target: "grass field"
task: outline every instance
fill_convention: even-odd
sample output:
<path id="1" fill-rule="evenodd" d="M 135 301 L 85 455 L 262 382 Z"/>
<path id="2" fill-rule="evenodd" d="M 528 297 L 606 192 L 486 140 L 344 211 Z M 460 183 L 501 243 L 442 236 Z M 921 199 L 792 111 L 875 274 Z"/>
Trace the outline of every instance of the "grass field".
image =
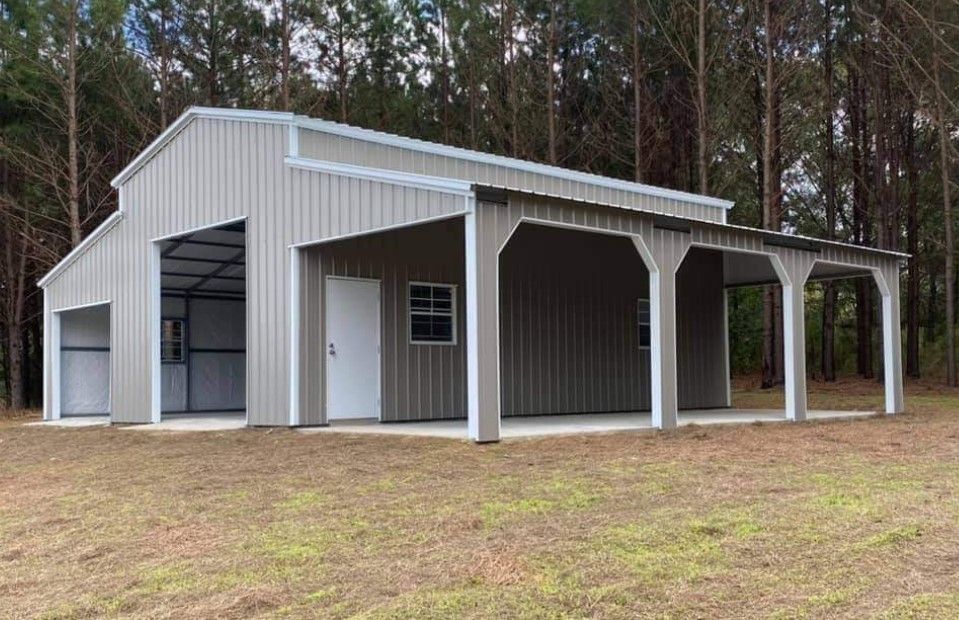
<path id="1" fill-rule="evenodd" d="M 934 386 L 911 385 L 907 391 L 908 415 L 816 424 L 689 428 L 665 434 L 633 433 L 506 442 L 486 447 L 448 440 L 247 430 L 224 433 L 159 434 L 104 428 L 70 429 L 23 427 L 23 418 L 0 420 L 0 615 L 13 618 L 160 617 L 558 618 L 713 617 L 800 618 L 812 617 L 959 618 L 959 392 L 944 393 Z M 879 408 L 882 388 L 874 383 L 844 383 L 834 386 L 809 385 L 812 408 Z M 779 394 L 739 388 L 734 395 L 738 406 L 768 406 L 782 400 Z"/>

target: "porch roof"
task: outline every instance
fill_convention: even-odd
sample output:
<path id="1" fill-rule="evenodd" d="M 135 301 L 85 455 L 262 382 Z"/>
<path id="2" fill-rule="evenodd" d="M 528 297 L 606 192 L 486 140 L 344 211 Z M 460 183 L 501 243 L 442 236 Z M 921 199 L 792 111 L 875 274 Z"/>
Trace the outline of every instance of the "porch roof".
<path id="1" fill-rule="evenodd" d="M 741 225 L 702 219 L 684 217 L 653 210 L 640 210 L 602 201 L 583 200 L 557 194 L 512 187 L 505 185 L 474 185 L 473 189 L 479 202 L 505 202 L 507 194 L 522 194 L 560 200 L 580 205 L 608 207 L 628 211 L 632 213 L 644 213 L 653 217 L 661 227 L 689 231 L 692 225 L 742 232 L 760 237 L 765 244 L 788 247 L 814 252 L 819 252 L 823 246 L 842 248 L 865 254 L 882 255 L 902 261 L 911 257 L 908 253 L 859 245 L 784 232 L 768 230 Z"/>

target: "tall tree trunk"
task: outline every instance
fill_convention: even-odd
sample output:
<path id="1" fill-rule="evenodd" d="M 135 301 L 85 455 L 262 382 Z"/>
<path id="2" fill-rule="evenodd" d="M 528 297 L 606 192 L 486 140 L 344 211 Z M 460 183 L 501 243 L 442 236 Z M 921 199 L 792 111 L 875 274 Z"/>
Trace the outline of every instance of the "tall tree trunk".
<path id="1" fill-rule="evenodd" d="M 849 100 L 850 136 L 852 156 L 853 188 L 853 241 L 860 245 L 869 245 L 869 198 L 865 181 L 868 175 L 867 164 L 869 142 L 866 115 L 866 97 L 864 84 L 858 68 L 854 67 L 849 70 L 850 94 Z M 872 315 L 871 282 L 860 279 L 856 281 L 856 295 L 857 371 L 864 379 L 873 377 L 872 362 L 872 332 L 871 319 Z"/>
<path id="2" fill-rule="evenodd" d="M 915 115 L 911 113 L 907 116 L 906 141 L 906 169 L 909 192 L 906 232 L 907 236 L 907 252 L 909 253 L 906 304 L 906 322 L 907 326 L 906 343 L 906 375 L 917 379 L 920 375 L 919 348 L 920 338 L 919 331 L 920 327 L 919 316 L 920 280 L 919 259 L 918 253 L 919 223 L 918 213 L 919 203 L 918 172 L 916 162 L 915 139 Z"/>
<path id="3" fill-rule="evenodd" d="M 927 270 L 929 284 L 928 289 L 928 295 L 926 303 L 926 341 L 931 342 L 935 341 L 938 318 L 937 306 L 938 300 L 938 269 L 939 265 L 936 260 L 930 258 Z"/>
<path id="4" fill-rule="evenodd" d="M 954 238 L 950 178 L 949 136 L 945 109 L 945 105 L 941 75 L 941 59 L 938 22 L 938 0 L 933 7 L 933 17 L 932 21 L 935 26 L 933 41 L 933 59 L 932 66 L 935 95 L 935 111 L 939 142 L 939 153 L 943 208 L 943 221 L 945 244 L 944 276 L 945 286 L 946 358 L 947 384 L 953 387 L 957 385 L 955 328 L 955 286 L 954 263 Z"/>
<path id="5" fill-rule="evenodd" d="M 441 73 L 442 119 L 442 124 L 445 145 L 450 143 L 450 117 L 449 113 L 450 85 L 448 60 L 447 29 L 447 19 L 445 5 L 440 10 L 440 30 L 441 62 L 442 66 Z"/>
<path id="6" fill-rule="evenodd" d="M 642 139 L 643 106 L 642 95 L 644 72 L 641 44 L 641 15 L 640 0 L 633 1 L 632 48 L 633 121 L 634 171 L 634 181 L 643 182 L 643 159 L 644 155 Z"/>
<path id="7" fill-rule="evenodd" d="M 555 111 L 555 100 L 556 100 L 554 67 L 557 41 L 556 12 L 556 0 L 550 0 L 550 17 L 548 26 L 547 47 L 547 90 L 546 95 L 548 135 L 548 157 L 549 163 L 554 165 L 558 164 L 557 147 L 557 137 Z"/>
<path id="8" fill-rule="evenodd" d="M 168 13 L 168 6 L 165 2 L 161 7 L 160 20 L 160 43 L 159 74 L 158 78 L 159 90 L 158 100 L 160 116 L 160 124 L 161 130 L 166 128 L 169 122 L 168 98 L 170 74 L 170 47 L 167 36 L 170 20 L 170 16 Z"/>
<path id="9" fill-rule="evenodd" d="M 17 410 L 25 408 L 25 395 L 23 369 L 24 354 L 23 345 L 23 320 L 26 284 L 27 236 L 18 239 L 12 223 L 8 222 L 6 226 L 6 233 L 4 259 L 5 281 L 7 285 L 4 316 L 6 325 L 7 363 L 9 390 L 9 402 L 11 409 Z"/>
<path id="10" fill-rule="evenodd" d="M 290 39 L 291 35 L 289 17 L 289 0 L 280 0 L 281 4 L 281 39 L 282 45 L 280 70 L 281 86 L 281 99 L 280 104 L 283 111 L 290 111 L 290 91 L 289 84 L 290 62 Z"/>
<path id="11" fill-rule="evenodd" d="M 824 64 L 826 88 L 825 147 L 826 239 L 833 240 L 835 235 L 837 207 L 836 201 L 834 111 L 833 25 L 832 20 L 832 2 L 828 0 L 825 5 L 826 27 L 826 38 L 824 48 Z M 822 336 L 821 345 L 821 372 L 823 381 L 836 381 L 835 363 L 835 310 L 837 289 L 834 282 L 828 280 L 823 286 Z"/>
<path id="12" fill-rule="evenodd" d="M 763 212 L 763 228 L 770 230 L 778 230 L 780 225 L 778 203 L 780 189 L 778 185 L 779 176 L 776 170 L 776 154 L 778 147 L 777 122 L 777 103 L 778 79 L 776 74 L 775 41 L 778 31 L 774 23 L 772 0 L 764 0 L 764 16 L 765 38 L 764 43 L 765 63 L 764 113 L 762 166 L 763 170 L 763 192 L 762 196 Z M 781 316 L 778 287 L 768 286 L 764 289 L 763 320 L 763 364 L 762 387 L 770 387 L 776 384 L 781 373 L 779 358 L 780 345 L 777 341 L 777 332 L 781 333 L 781 320 L 777 326 L 777 316 Z"/>
<path id="13" fill-rule="evenodd" d="M 69 192 L 68 197 L 68 219 L 71 242 L 74 247 L 78 245 L 82 239 L 82 235 L 79 204 L 80 200 L 79 161 L 78 151 L 79 131 L 77 104 L 77 29 L 78 9 L 77 0 L 72 0 L 69 5 L 69 12 L 67 27 L 67 72 L 65 90 L 67 113 L 68 173 Z"/>
<path id="14" fill-rule="evenodd" d="M 347 123 L 349 118 L 347 96 L 347 84 L 348 76 L 346 56 L 346 36 L 344 30 L 342 13 L 338 19 L 337 30 L 337 74 L 340 122 Z"/>
<path id="15" fill-rule="evenodd" d="M 696 109 L 697 114 L 698 156 L 697 160 L 699 183 L 699 193 L 704 195 L 708 193 L 708 181 L 709 169 L 708 146 L 709 142 L 708 131 L 706 69 L 706 22 L 707 0 L 699 0 L 698 5 L 697 54 L 696 87 L 697 104 Z M 767 80 L 769 74 L 767 68 Z"/>

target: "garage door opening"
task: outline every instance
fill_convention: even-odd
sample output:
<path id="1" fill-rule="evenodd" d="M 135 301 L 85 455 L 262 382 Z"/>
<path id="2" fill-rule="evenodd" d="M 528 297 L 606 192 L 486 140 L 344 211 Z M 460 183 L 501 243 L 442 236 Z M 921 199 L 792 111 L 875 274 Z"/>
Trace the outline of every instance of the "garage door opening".
<path id="1" fill-rule="evenodd" d="M 161 242 L 160 254 L 161 308 L 160 344 L 161 370 L 161 416 L 189 414 L 221 414 L 244 415 L 246 408 L 246 241 L 244 221 L 213 228 L 205 229 Z"/>
<path id="2" fill-rule="evenodd" d="M 111 408 L 110 304 L 103 304 L 72 310 L 58 312 L 60 341 L 59 362 L 59 412 L 61 417 L 80 416 L 109 416 Z"/>

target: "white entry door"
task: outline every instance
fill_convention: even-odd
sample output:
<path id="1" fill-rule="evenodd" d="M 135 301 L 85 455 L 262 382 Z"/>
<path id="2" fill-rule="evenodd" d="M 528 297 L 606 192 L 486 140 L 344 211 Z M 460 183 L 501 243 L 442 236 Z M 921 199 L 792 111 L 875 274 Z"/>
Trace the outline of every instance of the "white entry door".
<path id="1" fill-rule="evenodd" d="M 327 420 L 357 418 L 379 418 L 380 380 L 380 283 L 377 281 L 329 277 L 327 281 L 327 323 L 326 327 L 327 391 Z"/>

